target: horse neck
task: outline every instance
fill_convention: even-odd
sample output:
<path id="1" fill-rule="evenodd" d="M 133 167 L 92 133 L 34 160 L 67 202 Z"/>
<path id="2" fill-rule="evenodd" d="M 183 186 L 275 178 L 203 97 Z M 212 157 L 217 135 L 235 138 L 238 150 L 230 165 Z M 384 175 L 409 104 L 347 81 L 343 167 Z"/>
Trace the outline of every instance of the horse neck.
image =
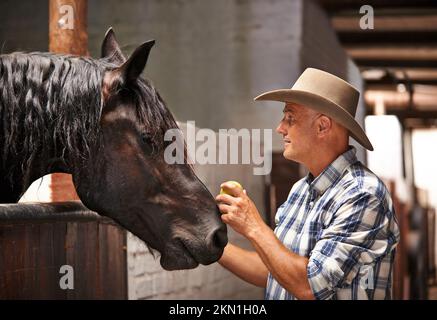
<path id="1" fill-rule="evenodd" d="M 92 85 L 83 86 L 83 82 L 87 80 L 88 74 L 66 75 L 63 70 L 71 66 L 74 62 L 56 57 L 57 61 L 48 60 L 48 56 L 41 56 L 45 65 L 32 65 L 33 60 L 29 59 L 28 66 L 26 72 L 18 70 L 13 75 L 9 70 L 14 70 L 10 59 L 8 69 L 3 66 L 0 55 L 0 175 L 9 179 L 0 179 L 0 193 L 2 183 L 13 180 L 16 185 L 21 184 L 24 189 L 34 180 L 46 174 L 54 172 L 71 172 L 71 152 L 78 149 L 82 144 L 86 143 L 87 126 L 83 123 L 88 120 L 82 111 L 77 109 L 97 102 L 99 95 L 94 92 L 88 92 L 81 87 L 95 89 Z M 34 79 L 48 77 L 39 83 Z M 26 59 L 25 54 L 19 59 Z M 88 68 L 87 73 L 94 72 Z M 57 79 L 50 79 L 56 75 Z M 82 117 L 78 119 L 76 114 Z"/>

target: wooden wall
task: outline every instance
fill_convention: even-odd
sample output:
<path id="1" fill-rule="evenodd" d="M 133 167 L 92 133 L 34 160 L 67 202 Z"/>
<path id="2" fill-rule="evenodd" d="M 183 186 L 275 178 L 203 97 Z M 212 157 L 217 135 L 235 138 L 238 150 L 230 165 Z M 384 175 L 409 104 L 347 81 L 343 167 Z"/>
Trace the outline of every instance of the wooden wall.
<path id="1" fill-rule="evenodd" d="M 101 217 L 85 208 L 80 202 L 68 202 L 64 203 L 0 205 L 0 299 L 127 299 L 126 242 L 125 231 L 118 226 L 111 220 Z M 73 267 L 74 273 L 74 289 L 61 289 L 59 282 L 62 276 L 59 269 L 64 265 L 69 265 Z"/>

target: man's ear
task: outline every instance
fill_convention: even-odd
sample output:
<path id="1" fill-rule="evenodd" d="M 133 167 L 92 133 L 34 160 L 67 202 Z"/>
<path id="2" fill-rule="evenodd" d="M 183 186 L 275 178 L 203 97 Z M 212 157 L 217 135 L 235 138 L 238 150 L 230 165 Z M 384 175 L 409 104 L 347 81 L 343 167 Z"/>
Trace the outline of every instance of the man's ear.
<path id="1" fill-rule="evenodd" d="M 146 42 L 141 45 L 136 49 L 125 63 L 121 66 L 118 69 L 119 74 L 124 84 L 135 82 L 138 78 L 144 69 L 146 65 L 150 51 L 156 41 L 151 40 Z"/>
<path id="2" fill-rule="evenodd" d="M 317 120 L 317 133 L 323 135 L 329 132 L 329 131 L 332 127 L 332 119 L 324 115 L 321 115 Z"/>
<path id="3" fill-rule="evenodd" d="M 109 58 L 110 61 L 118 65 L 119 65 L 123 64 L 126 60 L 121 50 L 117 41 L 116 40 L 115 33 L 112 28 L 111 26 L 107 31 L 104 39 L 101 46 L 101 57 L 104 58 Z"/>

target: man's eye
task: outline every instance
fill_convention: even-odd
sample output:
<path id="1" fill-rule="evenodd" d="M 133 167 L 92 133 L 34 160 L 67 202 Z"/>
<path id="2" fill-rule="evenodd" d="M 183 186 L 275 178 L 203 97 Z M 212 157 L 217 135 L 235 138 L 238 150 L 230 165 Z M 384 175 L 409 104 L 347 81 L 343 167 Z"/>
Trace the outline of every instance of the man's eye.
<path id="1" fill-rule="evenodd" d="M 291 116 L 286 116 L 285 119 L 288 123 L 293 123 L 294 122 L 294 118 Z"/>

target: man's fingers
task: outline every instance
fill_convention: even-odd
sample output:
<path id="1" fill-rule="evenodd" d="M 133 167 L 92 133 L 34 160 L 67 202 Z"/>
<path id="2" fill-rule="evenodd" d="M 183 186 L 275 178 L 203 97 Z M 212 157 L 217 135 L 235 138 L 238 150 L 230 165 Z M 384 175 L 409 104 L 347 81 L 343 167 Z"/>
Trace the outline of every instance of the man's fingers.
<path id="1" fill-rule="evenodd" d="M 215 201 L 226 204 L 231 205 L 235 203 L 235 198 L 227 194 L 219 194 L 221 195 L 217 195 L 215 199 L 217 200 Z"/>
<path id="2" fill-rule="evenodd" d="M 221 213 L 223 214 L 227 214 L 231 212 L 231 209 L 232 207 L 228 205 L 222 203 L 218 205 L 218 207 Z"/>
<path id="3" fill-rule="evenodd" d="M 221 218 L 224 223 L 229 224 L 230 220 L 230 215 L 228 214 L 225 214 L 221 215 Z"/>

